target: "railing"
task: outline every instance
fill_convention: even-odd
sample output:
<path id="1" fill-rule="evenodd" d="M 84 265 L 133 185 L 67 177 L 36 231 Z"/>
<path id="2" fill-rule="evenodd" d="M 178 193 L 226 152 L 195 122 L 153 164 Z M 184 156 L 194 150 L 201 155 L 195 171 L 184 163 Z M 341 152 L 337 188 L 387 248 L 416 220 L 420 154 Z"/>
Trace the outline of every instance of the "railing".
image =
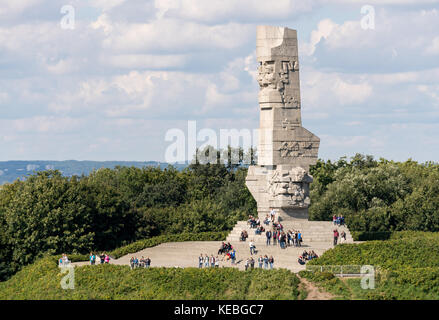
<path id="1" fill-rule="evenodd" d="M 361 272 L 363 265 L 306 265 L 306 271 L 313 272 L 326 272 L 334 274 L 335 276 L 344 277 L 359 277 L 364 276 L 364 272 Z M 374 268 L 376 272 L 379 267 L 374 267 Z"/>

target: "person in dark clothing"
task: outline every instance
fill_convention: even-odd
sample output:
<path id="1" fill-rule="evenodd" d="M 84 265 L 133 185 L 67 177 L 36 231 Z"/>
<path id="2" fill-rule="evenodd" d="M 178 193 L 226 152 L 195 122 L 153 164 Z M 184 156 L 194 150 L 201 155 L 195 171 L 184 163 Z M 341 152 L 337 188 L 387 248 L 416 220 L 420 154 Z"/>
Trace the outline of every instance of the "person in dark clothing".
<path id="1" fill-rule="evenodd" d="M 271 238 L 272 234 L 270 230 L 269 229 L 266 233 L 266 240 L 267 238 L 266 243 L 266 245 L 270 245 L 271 241 Z"/>

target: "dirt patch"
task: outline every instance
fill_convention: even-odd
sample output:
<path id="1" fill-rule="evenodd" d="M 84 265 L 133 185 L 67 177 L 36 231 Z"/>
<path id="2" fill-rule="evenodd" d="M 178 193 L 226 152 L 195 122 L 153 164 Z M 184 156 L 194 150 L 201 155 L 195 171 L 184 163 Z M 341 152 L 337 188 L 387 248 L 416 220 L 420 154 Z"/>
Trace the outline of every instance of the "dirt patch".
<path id="1" fill-rule="evenodd" d="M 307 296 L 305 300 L 331 300 L 335 297 L 332 294 L 322 290 L 322 289 L 318 287 L 308 280 L 297 275 L 301 282 L 302 289 L 303 287 L 307 292 Z"/>

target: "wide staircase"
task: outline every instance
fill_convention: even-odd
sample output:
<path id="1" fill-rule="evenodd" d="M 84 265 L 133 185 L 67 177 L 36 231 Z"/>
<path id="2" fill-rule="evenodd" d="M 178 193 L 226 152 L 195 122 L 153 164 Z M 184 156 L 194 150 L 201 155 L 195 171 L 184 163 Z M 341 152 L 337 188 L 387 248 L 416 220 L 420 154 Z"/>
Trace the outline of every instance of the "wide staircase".
<path id="1" fill-rule="evenodd" d="M 330 221 L 289 220 L 281 222 L 285 231 L 292 230 L 301 231 L 303 239 L 301 247 L 287 246 L 286 249 L 281 249 L 278 243 L 275 246 L 272 239 L 271 245 L 267 246 L 265 232 L 260 235 L 255 235 L 255 229 L 250 227 L 246 221 L 239 221 L 235 226 L 228 236 L 226 241 L 231 243 L 236 249 L 240 258 L 245 259 L 250 256 L 249 243 L 251 241 L 255 244 L 257 251 L 256 257 L 263 255 L 273 256 L 275 263 L 275 267 L 280 267 L 289 269 L 295 272 L 306 269 L 304 265 L 300 265 L 297 260 L 304 250 L 309 251 L 313 250 L 319 256 L 325 251 L 334 247 L 333 242 L 333 230 L 337 229 L 340 234 L 343 230 L 346 234 L 346 241 L 343 243 L 354 243 L 353 239 L 347 227 L 335 225 Z M 243 230 L 247 230 L 248 236 L 247 241 L 240 241 L 240 235 Z M 263 224 L 266 230 L 272 230 L 271 222 L 268 226 Z"/>

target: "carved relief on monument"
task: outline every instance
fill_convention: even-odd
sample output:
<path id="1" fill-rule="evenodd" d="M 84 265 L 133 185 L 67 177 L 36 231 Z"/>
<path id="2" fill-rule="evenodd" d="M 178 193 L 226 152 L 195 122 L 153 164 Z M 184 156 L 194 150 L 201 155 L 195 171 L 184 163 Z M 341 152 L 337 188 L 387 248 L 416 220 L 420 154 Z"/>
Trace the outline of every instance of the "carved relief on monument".
<path id="1" fill-rule="evenodd" d="M 258 68 L 258 82 L 260 86 L 261 89 L 268 87 L 272 89 L 276 89 L 277 88 L 276 84 L 275 71 L 275 65 L 274 61 L 264 61 L 266 62 L 261 62 Z"/>
<path id="2" fill-rule="evenodd" d="M 296 109 L 300 108 L 300 100 L 297 92 L 291 89 L 291 73 L 297 71 L 297 61 L 291 61 L 287 60 L 285 61 L 268 61 L 260 62 L 258 69 L 258 82 L 260 86 L 260 90 L 259 99 L 261 103 L 282 103 L 285 108 L 291 109 Z M 280 72 L 275 72 L 277 68 Z"/>
<path id="3" fill-rule="evenodd" d="M 306 173 L 304 169 L 300 167 L 296 167 L 291 170 L 284 170 L 278 169 L 273 172 L 268 182 L 268 192 L 275 201 L 281 201 L 281 206 L 285 207 L 290 206 L 290 207 L 301 208 L 308 207 L 310 203 L 309 194 L 309 185 L 313 180 L 311 176 Z"/>
<path id="4" fill-rule="evenodd" d="M 282 121 L 282 128 L 286 130 L 294 130 L 294 129 L 297 125 L 297 123 L 295 123 L 286 118 L 286 119 Z"/>
<path id="5" fill-rule="evenodd" d="M 313 156 L 312 152 L 313 146 L 312 142 L 302 141 L 286 141 L 281 143 L 281 147 L 279 150 L 282 158 L 293 157 L 311 157 Z"/>
<path id="6" fill-rule="evenodd" d="M 281 93 L 278 88 L 278 78 L 275 72 L 275 61 L 264 61 L 266 62 L 261 62 L 258 68 L 258 82 L 260 86 L 259 99 L 259 103 L 282 103 L 283 99 Z"/>

